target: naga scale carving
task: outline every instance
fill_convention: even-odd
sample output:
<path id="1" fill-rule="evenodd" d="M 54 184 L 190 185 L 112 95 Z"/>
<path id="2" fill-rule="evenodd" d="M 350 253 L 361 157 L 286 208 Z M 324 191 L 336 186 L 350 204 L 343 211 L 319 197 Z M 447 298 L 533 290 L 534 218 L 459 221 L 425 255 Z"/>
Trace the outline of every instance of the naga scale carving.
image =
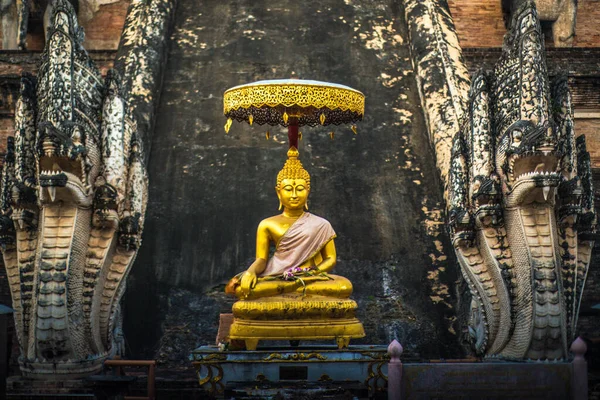
<path id="1" fill-rule="evenodd" d="M 514 15 L 501 58 L 491 74 L 478 73 L 472 81 L 468 112 L 460 134 L 454 138 L 449 186 L 450 231 L 463 274 L 469 285 L 472 297 L 469 331 L 474 349 L 478 354 L 513 359 L 562 359 L 567 357 L 567 346 L 574 338 L 580 301 L 590 260 L 596 225 L 589 155 L 586 150 L 584 137 L 575 138 L 570 92 L 564 77 L 549 83 L 545 60 L 543 37 L 533 1 L 526 1 Z"/>
<path id="2" fill-rule="evenodd" d="M 2 189 L 0 195 L 0 242 L 11 289 L 17 333 L 21 349 L 20 366 L 25 375 L 40 377 L 60 374 L 71 376 L 88 375 L 100 369 L 104 360 L 119 350 L 120 317 L 119 302 L 125 288 L 125 281 L 140 244 L 147 198 L 147 180 L 135 124 L 125 103 L 118 74 L 111 70 L 105 82 L 82 46 L 83 35 L 72 7 L 67 0 L 54 2 L 46 46 L 37 78 L 24 76 L 21 83 L 21 95 L 16 108 L 14 141 L 9 137 L 6 160 L 2 172 Z"/>

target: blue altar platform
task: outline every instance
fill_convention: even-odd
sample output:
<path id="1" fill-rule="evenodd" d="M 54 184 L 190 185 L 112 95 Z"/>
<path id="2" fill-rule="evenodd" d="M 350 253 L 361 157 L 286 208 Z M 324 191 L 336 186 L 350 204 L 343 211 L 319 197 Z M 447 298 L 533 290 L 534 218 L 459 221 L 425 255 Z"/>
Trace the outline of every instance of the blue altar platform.
<path id="1" fill-rule="evenodd" d="M 230 388 L 255 386 L 258 391 L 261 386 L 278 390 L 287 385 L 292 386 L 300 381 L 308 388 L 312 386 L 322 388 L 330 386 L 343 386 L 368 392 L 369 397 L 373 397 L 376 393 L 385 393 L 387 382 L 387 363 L 389 359 L 386 346 L 354 345 L 340 351 L 336 346 L 318 345 L 308 345 L 295 347 L 287 346 L 259 348 L 255 351 L 220 351 L 217 346 L 203 346 L 192 351 L 190 358 L 195 368 L 200 386 L 213 396 L 221 396 Z"/>

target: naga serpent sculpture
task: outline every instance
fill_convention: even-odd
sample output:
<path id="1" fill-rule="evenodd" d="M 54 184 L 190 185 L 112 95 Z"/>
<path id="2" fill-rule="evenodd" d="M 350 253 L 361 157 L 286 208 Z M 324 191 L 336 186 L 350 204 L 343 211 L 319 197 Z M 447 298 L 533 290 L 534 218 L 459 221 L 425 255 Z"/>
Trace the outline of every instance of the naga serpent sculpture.
<path id="1" fill-rule="evenodd" d="M 99 371 L 105 359 L 119 351 L 120 313 L 119 303 L 125 289 L 125 281 L 140 244 L 147 198 L 147 180 L 136 125 L 125 102 L 118 74 L 110 70 L 105 82 L 82 46 L 83 35 L 71 4 L 65 0 L 57 0 L 53 11 L 47 41 L 37 79 L 29 75 L 23 76 L 15 114 L 15 138 L 9 138 L 6 159 L 2 170 L 0 200 L 0 242 L 12 296 L 17 335 L 21 347 L 20 368 L 25 375 L 34 377 L 83 376 Z"/>
<path id="2" fill-rule="evenodd" d="M 575 138 L 571 98 L 566 79 L 559 77 L 550 84 L 546 67 L 543 38 L 534 3 L 528 0 L 514 13 L 501 57 L 491 74 L 479 73 L 473 79 L 469 96 L 469 108 L 460 133 L 454 138 L 451 160 L 448 209 L 451 235 L 463 275 L 469 286 L 472 297 L 469 325 L 470 338 L 476 354 L 511 359 L 553 360 L 567 358 L 567 345 L 574 339 L 580 303 L 589 265 L 596 227 L 590 161 L 583 136 Z"/>

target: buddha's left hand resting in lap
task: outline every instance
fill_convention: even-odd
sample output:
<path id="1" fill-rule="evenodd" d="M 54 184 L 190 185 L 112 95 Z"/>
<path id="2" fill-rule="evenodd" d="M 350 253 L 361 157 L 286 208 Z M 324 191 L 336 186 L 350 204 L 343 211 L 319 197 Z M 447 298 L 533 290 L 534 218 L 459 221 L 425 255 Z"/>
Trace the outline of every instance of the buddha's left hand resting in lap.
<path id="1" fill-rule="evenodd" d="M 240 299 L 254 299 L 288 293 L 300 293 L 339 298 L 348 298 L 352 292 L 351 282 L 343 277 L 329 274 L 336 264 L 335 232 L 327 220 L 307 212 L 307 201 L 310 190 L 310 176 L 298 159 L 298 151 L 293 147 L 288 153 L 288 159 L 277 177 L 276 190 L 283 213 L 265 219 L 259 223 L 256 239 L 256 259 L 248 269 L 231 280 L 227 286 L 226 291 L 234 294 Z M 295 271 L 310 271 L 301 273 L 301 279 L 284 280 L 284 276 L 290 276 Z M 275 253 L 269 259 L 269 249 L 272 242 L 276 247 Z"/>

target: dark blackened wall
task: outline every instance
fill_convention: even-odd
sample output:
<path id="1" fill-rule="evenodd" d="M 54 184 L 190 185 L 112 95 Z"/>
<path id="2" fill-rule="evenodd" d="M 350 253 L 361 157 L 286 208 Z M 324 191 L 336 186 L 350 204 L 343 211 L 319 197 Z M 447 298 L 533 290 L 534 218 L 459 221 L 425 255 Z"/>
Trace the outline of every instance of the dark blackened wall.
<path id="1" fill-rule="evenodd" d="M 336 273 L 351 278 L 367 335 L 363 342 L 384 344 L 397 337 L 410 353 L 424 357 L 453 357 L 460 355 L 454 289 L 458 273 L 444 227 L 442 192 L 432 150 L 429 145 L 409 55 L 408 38 L 399 2 L 338 0 L 292 2 L 279 0 L 215 1 L 179 0 L 149 162 L 150 196 L 144 242 L 128 283 L 125 301 L 125 331 L 134 357 L 157 357 L 163 361 L 186 363 L 187 354 L 194 346 L 214 342 L 220 312 L 229 312 L 232 301 L 221 294 L 223 282 L 252 263 L 256 227 L 261 219 L 278 213 L 274 179 L 286 158 L 286 129 L 234 124 L 228 136 L 223 131 L 222 94 L 228 87 L 263 79 L 298 77 L 345 84 L 366 93 L 366 115 L 355 136 L 348 127 L 335 127 L 335 140 L 330 140 L 327 128 L 304 128 L 299 157 L 311 175 L 310 211 L 330 220 L 337 233 L 338 263 Z M 267 128 L 272 139 L 264 139 Z"/>

